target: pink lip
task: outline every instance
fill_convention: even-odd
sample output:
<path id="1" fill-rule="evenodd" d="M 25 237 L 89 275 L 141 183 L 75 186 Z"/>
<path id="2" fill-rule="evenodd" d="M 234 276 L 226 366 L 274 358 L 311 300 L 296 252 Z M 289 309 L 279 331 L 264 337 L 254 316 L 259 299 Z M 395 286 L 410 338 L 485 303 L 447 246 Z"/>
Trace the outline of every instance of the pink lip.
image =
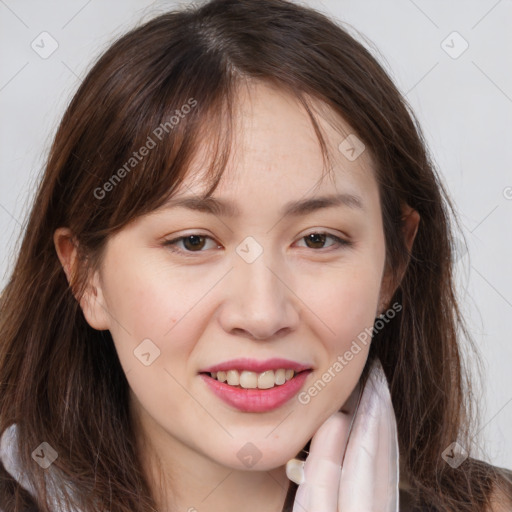
<path id="1" fill-rule="evenodd" d="M 246 370 L 261 373 L 267 370 L 276 370 L 281 368 L 288 369 L 292 369 L 297 373 L 311 368 L 311 366 L 301 364 L 291 360 L 280 358 L 274 358 L 261 361 L 255 359 L 245 358 L 237 358 L 200 370 L 200 373 L 211 373 L 221 371 L 227 371 L 233 369 L 241 371 Z"/>
<path id="2" fill-rule="evenodd" d="M 265 412 L 279 407 L 295 396 L 303 385 L 306 378 L 311 373 L 311 369 L 298 374 L 284 384 L 275 386 L 267 390 L 238 388 L 218 381 L 208 375 L 202 374 L 200 376 L 215 394 L 225 402 L 243 412 Z"/>

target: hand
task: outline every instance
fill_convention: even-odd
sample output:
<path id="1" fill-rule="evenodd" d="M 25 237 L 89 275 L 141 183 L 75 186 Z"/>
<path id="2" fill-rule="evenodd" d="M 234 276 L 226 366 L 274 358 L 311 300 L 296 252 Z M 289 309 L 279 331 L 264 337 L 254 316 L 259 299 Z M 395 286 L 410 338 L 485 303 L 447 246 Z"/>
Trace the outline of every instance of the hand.
<path id="1" fill-rule="evenodd" d="M 351 429 L 352 414 L 338 412 L 329 417 L 318 429 L 311 440 L 310 453 L 304 462 L 293 459 L 287 463 L 287 474 L 291 480 L 293 466 L 297 470 L 303 469 L 302 475 L 292 480 L 299 484 L 294 503 L 293 512 L 398 512 L 398 470 L 399 466 L 396 422 L 386 379 L 380 362 L 376 361 L 372 368 L 355 415 Z"/>

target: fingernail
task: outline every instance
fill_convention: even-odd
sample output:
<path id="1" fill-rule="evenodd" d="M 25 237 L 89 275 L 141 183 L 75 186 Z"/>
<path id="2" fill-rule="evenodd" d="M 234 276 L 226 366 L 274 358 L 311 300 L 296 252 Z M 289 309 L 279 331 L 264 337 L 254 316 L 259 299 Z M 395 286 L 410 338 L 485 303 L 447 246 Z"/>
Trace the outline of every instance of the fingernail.
<path id="1" fill-rule="evenodd" d="M 305 462 L 298 459 L 292 459 L 287 462 L 286 467 L 286 474 L 289 479 L 298 485 L 300 485 L 305 482 L 304 471 L 304 466 Z"/>

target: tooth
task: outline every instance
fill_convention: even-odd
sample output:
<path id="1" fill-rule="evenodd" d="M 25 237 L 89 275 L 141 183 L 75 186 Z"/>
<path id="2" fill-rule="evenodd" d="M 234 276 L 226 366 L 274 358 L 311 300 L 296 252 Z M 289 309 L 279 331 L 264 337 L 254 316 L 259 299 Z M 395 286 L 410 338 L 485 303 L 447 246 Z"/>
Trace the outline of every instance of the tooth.
<path id="1" fill-rule="evenodd" d="M 277 385 L 281 385 L 285 383 L 286 381 L 285 375 L 286 373 L 284 369 L 277 369 L 275 373 L 275 382 Z"/>
<path id="2" fill-rule="evenodd" d="M 246 389 L 269 389 L 276 386 L 282 385 L 295 376 L 294 370 L 288 369 L 267 370 L 261 373 L 257 373 L 252 371 L 246 370 L 241 371 L 233 369 L 225 371 L 211 372 L 211 377 L 221 382 L 227 382 L 227 384 L 234 386 L 239 386 Z"/>
<path id="3" fill-rule="evenodd" d="M 248 389 L 253 389 L 259 387 L 257 386 L 258 378 L 258 374 L 254 372 L 250 371 L 242 371 L 240 375 L 239 383 L 241 387 Z"/>
<path id="4" fill-rule="evenodd" d="M 274 371 L 273 370 L 269 370 L 259 374 L 259 375 L 257 379 L 257 384 L 258 388 L 263 389 L 268 389 L 274 387 L 275 383 L 274 375 Z"/>
<path id="5" fill-rule="evenodd" d="M 236 370 L 228 370 L 227 373 L 227 384 L 235 386 L 240 384 L 240 379 L 239 372 Z"/>

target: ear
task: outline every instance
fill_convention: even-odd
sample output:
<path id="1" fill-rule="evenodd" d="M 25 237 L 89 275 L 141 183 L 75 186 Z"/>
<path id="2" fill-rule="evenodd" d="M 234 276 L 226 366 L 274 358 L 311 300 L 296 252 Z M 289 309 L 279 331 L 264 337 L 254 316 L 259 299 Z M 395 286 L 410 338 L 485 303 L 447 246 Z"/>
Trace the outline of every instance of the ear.
<path id="1" fill-rule="evenodd" d="M 88 324 L 95 329 L 100 330 L 104 330 L 109 329 L 109 317 L 105 302 L 99 277 L 99 273 L 96 270 L 93 275 L 89 278 L 84 292 L 79 301 L 82 310 Z M 65 273 L 69 284 L 73 285 L 77 274 L 78 256 L 78 244 L 71 231 L 67 228 L 58 228 L 54 233 L 54 243 L 58 257 Z"/>
<path id="2" fill-rule="evenodd" d="M 413 244 L 418 230 L 420 220 L 420 216 L 418 212 L 410 207 L 409 205 L 405 204 L 402 208 L 402 215 L 401 219 L 403 224 L 402 228 L 404 235 L 404 239 L 409 253 L 411 253 Z"/>
<path id="3" fill-rule="evenodd" d="M 409 254 L 411 253 L 414 241 L 419 228 L 420 216 L 418 212 L 408 205 L 404 203 L 402 206 L 402 214 L 401 218 L 402 224 L 402 230 L 406 247 Z M 387 308 L 392 296 L 401 282 L 407 268 L 409 258 L 406 264 L 398 275 L 398 282 L 392 283 L 392 276 L 386 264 L 385 274 L 382 280 L 381 289 L 381 295 L 377 315 L 383 313 Z"/>

